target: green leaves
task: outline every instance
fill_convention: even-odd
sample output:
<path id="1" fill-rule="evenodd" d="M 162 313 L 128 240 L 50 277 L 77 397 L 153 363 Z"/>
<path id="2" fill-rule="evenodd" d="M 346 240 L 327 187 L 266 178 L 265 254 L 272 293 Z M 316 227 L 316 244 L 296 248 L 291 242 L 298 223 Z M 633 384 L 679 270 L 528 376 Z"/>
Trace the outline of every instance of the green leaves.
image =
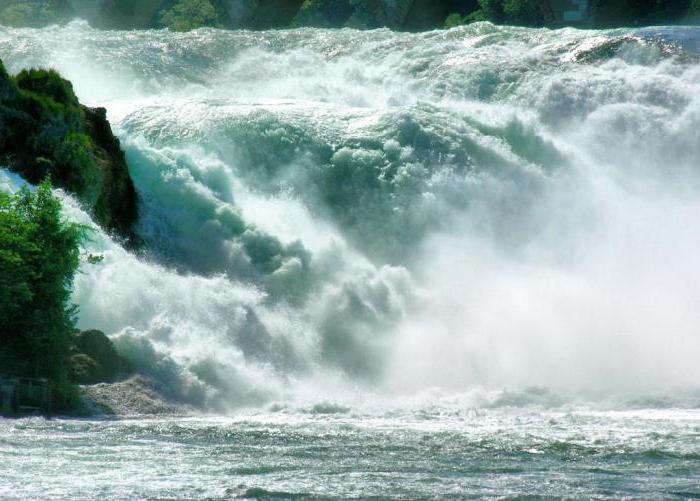
<path id="1" fill-rule="evenodd" d="M 181 0 L 171 8 L 161 13 L 161 24 L 175 31 L 187 31 L 203 27 L 214 27 L 222 25 L 219 14 L 213 4 L 208 0 Z"/>
<path id="2" fill-rule="evenodd" d="M 12 197 L 0 192 L 0 363 L 4 372 L 14 375 L 30 377 L 46 377 L 57 383 L 57 388 L 64 387 L 64 394 L 59 391 L 59 398 L 71 393 L 70 386 L 66 385 L 72 333 L 75 329 L 75 308 L 70 301 L 73 279 L 79 265 L 81 243 L 85 237 L 85 229 L 81 226 L 66 222 L 62 216 L 60 201 L 52 194 L 50 182 L 46 181 L 33 192 L 25 187 Z"/>

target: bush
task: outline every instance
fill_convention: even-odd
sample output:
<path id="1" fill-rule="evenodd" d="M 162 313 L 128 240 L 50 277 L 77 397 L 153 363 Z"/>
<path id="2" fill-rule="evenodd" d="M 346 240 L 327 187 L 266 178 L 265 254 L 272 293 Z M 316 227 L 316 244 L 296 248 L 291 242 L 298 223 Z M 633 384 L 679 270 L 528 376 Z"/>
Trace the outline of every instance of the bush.
<path id="1" fill-rule="evenodd" d="M 520 26 L 527 26 L 536 27 L 546 25 L 546 19 L 545 10 L 548 4 L 539 0 L 479 0 L 480 9 L 467 16 L 466 22 L 484 21 L 485 20 L 498 24 L 506 24 Z"/>
<path id="2" fill-rule="evenodd" d="M 137 217 L 137 197 L 118 139 L 113 135 L 104 109 L 92 109 L 81 106 L 70 83 L 53 70 L 32 69 L 23 71 L 13 78 L 9 76 L 0 62 L 0 163 L 19 173 L 31 183 L 36 184 L 49 176 L 56 185 L 76 195 L 102 226 L 109 230 L 115 230 L 131 242 L 135 242 L 132 226 Z"/>
<path id="3" fill-rule="evenodd" d="M 161 13 L 160 21 L 161 25 L 175 31 L 187 31 L 203 27 L 220 27 L 223 25 L 219 14 L 213 4 L 208 0 L 181 0 L 171 8 Z"/>
<path id="4" fill-rule="evenodd" d="M 80 247 L 85 235 L 83 227 L 66 222 L 61 215 L 60 202 L 53 196 L 50 182 L 43 182 L 34 193 L 25 187 L 13 196 L 0 192 L 0 366 L 9 374 L 17 376 L 50 379 L 54 384 L 57 409 L 66 409 L 75 404 L 77 393 L 69 382 L 70 353 L 75 322 L 76 307 L 70 303 L 73 279 L 79 265 Z"/>
<path id="5" fill-rule="evenodd" d="M 444 24 L 444 28 L 447 29 L 453 28 L 465 24 L 465 19 L 463 19 L 461 15 L 457 13 L 451 13 L 446 19 Z"/>
<path id="6" fill-rule="evenodd" d="M 85 117 L 71 84 L 54 71 L 32 69 L 22 71 L 14 79 L 18 93 L 13 102 L 7 102 L 16 112 L 0 116 L 0 122 L 6 121 L 9 131 L 6 145 L 11 151 L 0 151 L 17 159 L 17 170 L 32 183 L 39 183 L 49 175 L 70 191 L 84 198 L 93 187 L 97 177 L 97 166 L 91 152 L 91 142 L 85 130 Z"/>
<path id="7" fill-rule="evenodd" d="M 501 24 L 506 21 L 503 3 L 504 0 L 479 0 L 480 10 L 484 19 L 497 24 Z"/>

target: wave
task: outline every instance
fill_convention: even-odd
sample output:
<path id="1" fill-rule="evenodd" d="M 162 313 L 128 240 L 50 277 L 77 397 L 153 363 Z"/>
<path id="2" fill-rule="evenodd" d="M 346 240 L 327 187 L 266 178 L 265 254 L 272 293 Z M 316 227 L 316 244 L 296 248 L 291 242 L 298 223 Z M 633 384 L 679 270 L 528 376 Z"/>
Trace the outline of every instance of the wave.
<path id="1" fill-rule="evenodd" d="M 38 30 L 0 28 L 0 55 L 11 70 L 37 65 L 54 67 L 71 79 L 82 101 L 107 107 L 110 120 L 121 139 L 141 201 L 140 234 L 147 246 L 141 255 L 130 254 L 100 231 L 90 250 L 106 255 L 102 265 L 85 267 L 74 285 L 82 326 L 103 329 L 142 370 L 168 382 L 176 397 L 218 411 L 314 395 L 323 402 L 343 401 L 338 395 L 370 392 L 409 395 L 435 388 L 457 393 L 473 389 L 549 387 L 553 392 L 525 399 L 558 406 L 558 395 L 605 395 L 697 387 L 700 315 L 694 303 L 700 292 L 698 167 L 700 159 L 700 70 L 696 50 L 700 34 L 697 28 L 597 31 L 522 29 L 479 23 L 447 31 L 412 34 L 311 29 L 263 32 L 200 30 L 184 34 L 165 31 L 105 32 L 77 23 Z M 66 198 L 72 218 L 88 221 L 77 205 Z"/>

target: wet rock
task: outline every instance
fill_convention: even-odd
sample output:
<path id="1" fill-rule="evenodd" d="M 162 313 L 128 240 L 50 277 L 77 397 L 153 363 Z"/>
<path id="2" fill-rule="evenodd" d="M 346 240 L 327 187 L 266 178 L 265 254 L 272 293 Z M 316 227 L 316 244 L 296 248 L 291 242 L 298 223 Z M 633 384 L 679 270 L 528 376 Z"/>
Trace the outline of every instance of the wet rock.
<path id="1" fill-rule="evenodd" d="M 85 404 L 93 413 L 125 416 L 142 415 L 179 415 L 192 413 L 193 409 L 168 399 L 165 395 L 167 391 L 157 382 L 149 378 L 140 375 L 136 375 L 127 380 L 116 383 L 104 383 L 83 387 Z"/>

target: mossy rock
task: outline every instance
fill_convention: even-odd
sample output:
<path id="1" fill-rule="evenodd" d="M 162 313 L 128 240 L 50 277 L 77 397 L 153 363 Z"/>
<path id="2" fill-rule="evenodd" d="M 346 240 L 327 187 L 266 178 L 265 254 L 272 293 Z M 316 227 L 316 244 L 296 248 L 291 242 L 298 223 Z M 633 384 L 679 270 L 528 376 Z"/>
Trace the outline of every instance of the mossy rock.
<path id="1" fill-rule="evenodd" d="M 77 333 L 74 337 L 75 348 L 79 352 L 72 356 L 73 369 L 76 377 L 75 381 L 82 384 L 92 384 L 100 382 L 112 382 L 123 376 L 128 375 L 132 370 L 131 366 L 127 360 L 120 356 L 110 339 L 103 332 L 96 330 L 89 330 Z"/>
<path id="2" fill-rule="evenodd" d="M 223 28 L 227 23 L 226 11 L 217 6 L 216 3 L 209 0 L 180 0 L 170 8 L 161 12 L 160 17 L 160 24 L 163 26 L 175 31 L 187 31 L 204 27 L 214 27 Z"/>
<path id="3" fill-rule="evenodd" d="M 96 384 L 106 380 L 105 371 L 93 358 L 83 353 L 77 353 L 72 356 L 70 360 L 71 365 L 70 376 L 72 382 L 79 384 Z"/>
<path id="4" fill-rule="evenodd" d="M 101 226 L 125 238 L 128 242 L 135 243 L 133 226 L 137 218 L 137 196 L 118 139 L 113 135 L 104 108 L 91 109 L 81 105 L 74 92 L 71 83 L 52 70 L 31 69 L 24 70 L 14 77 L 9 76 L 0 62 L 0 161 L 32 183 L 39 183 L 49 176 L 54 185 L 65 189 L 76 196 Z"/>
<path id="5" fill-rule="evenodd" d="M 129 375 L 133 372 L 131 364 L 118 353 L 113 344 L 105 334 L 97 330 L 90 330 L 76 333 L 74 337 L 74 343 L 73 354 L 70 359 L 71 365 L 71 379 L 74 383 L 87 385 L 100 383 L 117 381 Z"/>

